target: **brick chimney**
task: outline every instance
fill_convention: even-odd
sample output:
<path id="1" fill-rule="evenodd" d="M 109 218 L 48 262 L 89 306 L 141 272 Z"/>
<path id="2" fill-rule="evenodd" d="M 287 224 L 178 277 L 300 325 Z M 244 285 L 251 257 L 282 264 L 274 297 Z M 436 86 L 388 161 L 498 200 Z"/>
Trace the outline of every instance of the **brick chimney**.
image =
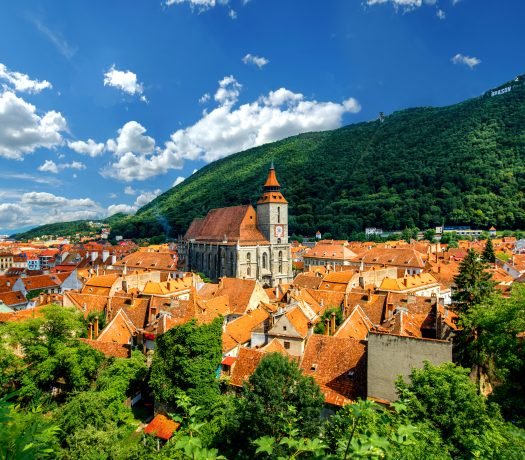
<path id="1" fill-rule="evenodd" d="M 330 335 L 330 320 L 331 319 L 327 318 L 325 320 L 325 327 L 324 334 L 326 335 Z"/>
<path id="2" fill-rule="evenodd" d="M 332 311 L 330 320 L 331 324 L 331 335 L 335 334 L 336 328 L 336 313 Z"/>
<path id="3" fill-rule="evenodd" d="M 88 326 L 88 339 L 91 340 L 93 339 L 93 324 L 90 322 Z"/>

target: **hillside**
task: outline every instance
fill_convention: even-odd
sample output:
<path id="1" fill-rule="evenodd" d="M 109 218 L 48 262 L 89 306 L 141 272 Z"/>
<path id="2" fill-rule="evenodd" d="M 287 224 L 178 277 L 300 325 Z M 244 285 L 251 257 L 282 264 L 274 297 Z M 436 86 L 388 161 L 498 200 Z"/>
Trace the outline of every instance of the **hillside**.
<path id="1" fill-rule="evenodd" d="M 483 228 L 493 225 L 499 228 L 525 228 L 525 94 L 524 77 L 502 86 L 497 89 L 513 86 L 512 90 L 492 96 L 490 90 L 484 95 L 452 106 L 436 108 L 426 107 L 398 111 L 380 121 L 355 124 L 331 131 L 304 134 L 235 154 L 206 166 L 180 184 L 161 195 L 136 213 L 113 224 L 113 232 L 128 237 L 141 237 L 167 233 L 172 237 L 184 233 L 192 218 L 205 215 L 209 209 L 255 201 L 261 190 L 270 161 L 274 160 L 283 191 L 290 204 L 290 233 L 312 235 L 317 229 L 344 238 L 369 226 L 396 229 L 413 226 L 426 228 L 441 224 L 470 225 Z"/>

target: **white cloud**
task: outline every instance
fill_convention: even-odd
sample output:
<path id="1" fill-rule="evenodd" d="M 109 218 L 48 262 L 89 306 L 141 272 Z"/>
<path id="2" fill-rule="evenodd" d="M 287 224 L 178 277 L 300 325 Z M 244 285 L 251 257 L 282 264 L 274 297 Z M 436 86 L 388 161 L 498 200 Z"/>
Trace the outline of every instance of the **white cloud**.
<path id="1" fill-rule="evenodd" d="M 303 94 L 293 92 L 284 88 L 273 91 L 253 102 L 235 108 L 241 85 L 231 76 L 221 80 L 215 98 L 219 106 L 203 116 L 200 120 L 190 127 L 174 132 L 163 153 L 169 150 L 177 159 L 202 160 L 210 162 L 233 153 L 308 131 L 318 131 L 337 128 L 342 125 L 342 116 L 346 113 L 358 113 L 361 108 L 357 100 L 350 98 L 341 103 L 307 100 Z"/>
<path id="2" fill-rule="evenodd" d="M 95 157 L 103 153 L 105 148 L 104 143 L 96 143 L 93 139 L 89 139 L 86 141 L 69 141 L 68 144 L 69 148 L 78 153 L 88 155 L 91 157 Z"/>
<path id="3" fill-rule="evenodd" d="M 31 224 L 30 212 L 29 212 L 28 208 L 14 203 L 0 203 L 0 221 L 3 229 L 11 229 L 26 226 Z"/>
<path id="4" fill-rule="evenodd" d="M 139 95 L 142 102 L 147 102 L 146 98 L 143 94 L 144 89 L 143 84 L 139 82 L 137 76 L 134 72 L 127 70 L 124 71 L 116 69 L 115 65 L 112 66 L 104 75 L 104 86 L 111 86 L 131 95 Z"/>
<path id="5" fill-rule="evenodd" d="M 107 148 L 118 156 L 131 152 L 144 154 L 152 152 L 155 147 L 155 140 L 151 137 L 145 135 L 146 129 L 139 123 L 135 121 L 128 121 L 122 128 L 118 130 L 118 135 L 117 139 L 111 139 L 107 141 Z"/>
<path id="6" fill-rule="evenodd" d="M 249 53 L 242 58 L 243 63 L 246 64 L 251 64 L 255 65 L 259 68 L 263 67 L 269 63 L 269 60 L 266 58 L 254 55 L 253 55 Z"/>
<path id="7" fill-rule="evenodd" d="M 134 206 L 125 204 L 115 204 L 117 205 L 112 205 L 108 206 L 107 211 L 108 216 L 114 215 L 114 214 L 118 213 L 133 214 L 138 209 Z"/>
<path id="8" fill-rule="evenodd" d="M 200 104 L 204 104 L 208 102 L 211 99 L 211 95 L 209 93 L 205 93 L 200 99 L 199 97 L 199 102 Z"/>
<path id="9" fill-rule="evenodd" d="M 479 58 L 466 56 L 462 54 L 459 53 L 454 56 L 453 56 L 451 60 L 454 64 L 458 64 L 465 65 L 472 69 L 481 63 L 481 61 Z"/>
<path id="10" fill-rule="evenodd" d="M 157 190 L 143 192 L 137 197 L 135 201 L 135 205 L 136 207 L 140 207 L 144 206 L 150 202 L 159 195 L 161 194 L 161 189 L 155 189 Z"/>
<path id="11" fill-rule="evenodd" d="M 34 94 L 43 91 L 41 90 L 53 88 L 52 87 L 51 83 L 46 80 L 41 81 L 37 80 L 32 80 L 28 75 L 14 71 L 9 71 L 4 64 L 0 63 L 0 80 L 6 81 L 11 88 L 19 92 L 25 92 Z"/>
<path id="12" fill-rule="evenodd" d="M 216 0 L 166 0 L 165 5 L 170 6 L 176 4 L 181 4 L 185 3 L 189 4 L 192 8 L 196 8 L 200 11 L 205 11 L 216 6 L 217 3 Z"/>
<path id="13" fill-rule="evenodd" d="M 129 122 L 120 130 L 117 140 L 107 141 L 108 149 L 115 152 L 117 161 L 106 166 L 100 173 L 105 177 L 109 177 L 128 182 L 135 180 L 145 180 L 173 169 L 181 169 L 185 160 L 201 160 L 210 162 L 236 152 L 305 132 L 333 129 L 341 126 L 344 113 L 356 113 L 362 110 L 357 100 L 350 98 L 340 103 L 307 100 L 303 94 L 293 92 L 284 88 L 273 91 L 253 102 L 234 107 L 240 94 L 241 86 L 233 76 L 228 76 L 219 81 L 219 87 L 214 97 L 219 105 L 209 112 L 204 112 L 203 117 L 193 125 L 173 133 L 163 149 L 156 147 L 154 139 L 145 135 L 146 129 L 136 122 Z"/>
<path id="14" fill-rule="evenodd" d="M 443 20 L 446 19 L 446 14 L 443 10 L 438 8 L 436 12 L 436 14 L 438 18 Z"/>
<path id="15" fill-rule="evenodd" d="M 30 17 L 30 18 L 37 28 L 57 49 L 60 53 L 66 57 L 66 59 L 71 60 L 77 52 L 78 48 L 69 44 L 59 31 L 54 31 L 49 28 L 42 22 L 34 17 Z"/>
<path id="16" fill-rule="evenodd" d="M 12 159 L 22 159 L 24 154 L 32 152 L 41 147 L 52 148 L 62 143 L 62 137 L 61 133 L 67 129 L 66 119 L 58 112 L 52 110 L 41 115 L 36 114 L 36 107 L 20 98 L 8 90 L 0 94 L 0 156 Z"/>
<path id="17" fill-rule="evenodd" d="M 126 186 L 124 190 L 124 193 L 128 195 L 136 195 L 137 193 L 137 191 L 130 186 Z"/>
<path id="18" fill-rule="evenodd" d="M 180 177 L 177 177 L 173 184 L 173 188 L 174 187 L 182 183 L 185 179 L 183 176 L 178 176 Z"/>
<path id="19" fill-rule="evenodd" d="M 228 12 L 229 17 L 233 20 L 237 19 L 237 12 L 234 10 L 230 8 Z"/>
<path id="20" fill-rule="evenodd" d="M 411 11 L 424 5 L 435 5 L 438 0 L 366 0 L 366 5 L 371 6 L 390 3 L 397 9 L 401 8 L 404 11 Z"/>
<path id="21" fill-rule="evenodd" d="M 86 165 L 80 162 L 74 161 L 70 163 L 60 163 L 58 164 L 51 160 L 46 160 L 42 165 L 38 167 L 38 170 L 44 172 L 49 172 L 55 174 L 62 170 L 67 169 L 81 170 L 86 169 Z"/>

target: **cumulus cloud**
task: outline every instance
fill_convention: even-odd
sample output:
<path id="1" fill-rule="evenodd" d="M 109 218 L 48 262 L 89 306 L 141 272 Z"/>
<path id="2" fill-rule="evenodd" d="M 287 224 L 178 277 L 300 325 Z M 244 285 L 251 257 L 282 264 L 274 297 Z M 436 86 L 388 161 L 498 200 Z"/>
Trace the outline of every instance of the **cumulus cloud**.
<path id="1" fill-rule="evenodd" d="M 110 216 L 119 213 L 129 214 L 133 214 L 137 209 L 136 207 L 132 205 L 122 204 L 116 204 L 108 206 L 107 210 L 108 216 Z"/>
<path id="2" fill-rule="evenodd" d="M 26 74 L 8 70 L 4 64 L 0 63 L 0 80 L 6 81 L 8 86 L 15 91 L 20 92 L 25 92 L 33 94 L 41 92 L 43 90 L 52 88 L 51 83 L 46 80 L 38 81 L 40 80 L 33 80 Z"/>
<path id="3" fill-rule="evenodd" d="M 29 211 L 26 207 L 13 203 L 0 203 L 0 220 L 2 228 L 9 229 L 26 226 L 31 224 L 31 217 Z"/>
<path id="4" fill-rule="evenodd" d="M 161 194 L 161 189 L 155 189 L 157 190 L 143 192 L 138 196 L 137 197 L 135 201 L 135 206 L 140 207 L 144 206 L 150 202 L 159 195 Z"/>
<path id="5" fill-rule="evenodd" d="M 52 148 L 62 143 L 62 134 L 67 128 L 66 120 L 59 112 L 50 111 L 41 115 L 37 114 L 36 107 L 15 95 L 12 91 L 7 90 L 0 94 L 0 156 L 11 159 L 22 159 L 25 154 L 30 153 L 41 147 Z"/>
<path id="6" fill-rule="evenodd" d="M 303 94 L 293 92 L 285 88 L 272 91 L 253 102 L 234 107 L 240 93 L 241 85 L 230 75 L 221 80 L 214 98 L 220 105 L 208 113 L 204 113 L 203 117 L 193 125 L 187 128 L 178 130 L 171 135 L 171 139 L 166 143 L 164 152 L 169 151 L 178 159 L 213 161 L 233 153 L 304 132 L 325 130 L 337 128 L 342 125 L 342 116 L 346 113 L 356 113 L 362 110 L 357 100 L 350 98 L 340 103 L 332 102 L 319 102 L 315 100 L 307 100 Z"/>
<path id="7" fill-rule="evenodd" d="M 217 107 L 203 115 L 194 125 L 175 131 L 164 145 L 164 148 L 156 147 L 154 139 L 146 135 L 146 129 L 136 122 L 128 122 L 119 132 L 118 138 L 107 142 L 108 149 L 115 153 L 116 161 L 106 166 L 101 172 L 103 176 L 130 182 L 134 180 L 145 180 L 173 169 L 181 169 L 185 160 L 200 160 L 210 162 L 236 152 L 305 132 L 333 129 L 341 126 L 344 113 L 357 113 L 362 109 L 356 99 L 350 98 L 341 102 L 319 102 L 315 100 L 308 100 L 302 93 L 295 93 L 285 88 L 272 91 L 253 102 L 236 106 L 242 86 L 233 76 L 228 76 L 219 81 L 219 87 L 214 96 Z"/>
<path id="8" fill-rule="evenodd" d="M 453 56 L 451 60 L 454 64 L 465 65 L 472 69 L 481 63 L 481 61 L 479 58 L 466 56 L 462 54 L 459 53 L 454 56 Z"/>
<path id="9" fill-rule="evenodd" d="M 211 95 L 209 93 L 205 93 L 200 99 L 199 97 L 199 102 L 200 104 L 204 104 L 211 100 Z"/>
<path id="10" fill-rule="evenodd" d="M 155 147 L 155 140 L 151 137 L 145 135 L 146 129 L 139 123 L 135 121 L 128 121 L 122 128 L 118 130 L 118 138 L 107 140 L 107 149 L 115 153 L 115 155 L 120 156 L 130 152 L 144 154 L 152 152 Z"/>
<path id="11" fill-rule="evenodd" d="M 185 179 L 183 176 L 178 176 L 180 177 L 177 177 L 173 184 L 173 188 L 174 187 L 182 183 Z"/>
<path id="12" fill-rule="evenodd" d="M 249 53 L 242 58 L 242 62 L 245 64 L 251 64 L 255 65 L 259 68 L 263 67 L 269 63 L 269 59 L 259 56 L 253 55 Z"/>
<path id="13" fill-rule="evenodd" d="M 55 174 L 62 170 L 66 169 L 70 169 L 81 170 L 86 169 L 86 165 L 80 162 L 74 161 L 70 163 L 58 163 L 58 164 L 51 160 L 45 160 L 43 164 L 37 168 L 38 170 L 44 172 L 49 172 Z"/>
<path id="14" fill-rule="evenodd" d="M 143 94 L 144 89 L 143 84 L 139 82 L 137 76 L 134 72 L 127 70 L 119 70 L 113 65 L 104 75 L 104 86 L 109 86 L 114 87 L 130 95 L 138 95 L 142 101 L 147 102 L 146 98 Z"/>
<path id="15" fill-rule="evenodd" d="M 126 186 L 124 190 L 124 193 L 128 195 L 136 195 L 137 193 L 137 191 L 130 186 Z"/>
<path id="16" fill-rule="evenodd" d="M 86 141 L 68 141 L 68 147 L 74 151 L 81 154 L 87 155 L 91 157 L 95 157 L 101 155 L 104 151 L 105 148 L 104 143 L 96 143 L 93 139 L 89 139 Z"/>

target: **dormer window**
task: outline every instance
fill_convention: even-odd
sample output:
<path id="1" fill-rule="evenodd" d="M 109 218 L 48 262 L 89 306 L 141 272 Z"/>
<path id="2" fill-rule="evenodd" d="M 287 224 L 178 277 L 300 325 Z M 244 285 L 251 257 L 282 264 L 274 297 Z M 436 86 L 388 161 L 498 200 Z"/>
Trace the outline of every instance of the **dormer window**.
<path id="1" fill-rule="evenodd" d="M 317 370 L 318 364 L 316 363 L 312 363 L 311 370 L 312 371 L 316 372 L 315 371 Z"/>

